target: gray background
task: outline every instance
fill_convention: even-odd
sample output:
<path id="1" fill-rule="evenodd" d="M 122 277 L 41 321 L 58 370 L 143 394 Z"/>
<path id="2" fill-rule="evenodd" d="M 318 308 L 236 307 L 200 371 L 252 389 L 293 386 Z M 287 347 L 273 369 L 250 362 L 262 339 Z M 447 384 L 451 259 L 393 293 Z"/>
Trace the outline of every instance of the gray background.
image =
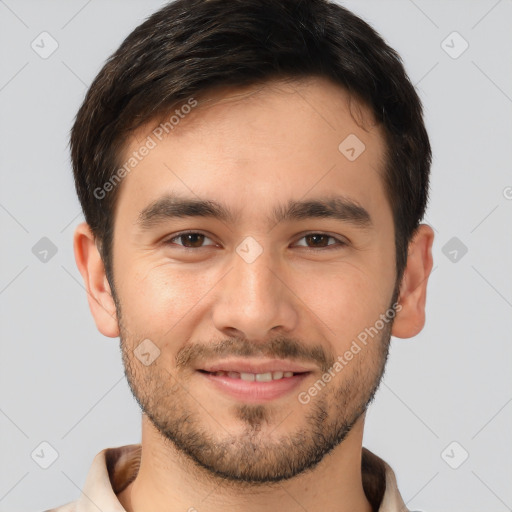
<path id="1" fill-rule="evenodd" d="M 512 217 L 512 115 L 512 0 L 450 1 L 351 1 L 343 3 L 371 23 L 401 55 L 423 101 L 434 153 L 430 207 L 425 220 L 435 229 L 434 269 L 429 282 L 426 328 L 411 340 L 394 339 L 387 374 L 368 416 L 365 445 L 387 460 L 395 470 L 403 497 L 409 508 L 430 511 L 512 511 L 512 345 L 510 341 L 512 302 Z M 95 328 L 72 250 L 73 227 L 83 220 L 73 186 L 67 144 L 72 120 L 94 75 L 129 32 L 164 2 L 124 0 L 52 1 L 0 0 L 0 147 L 1 181 L 0 214 L 2 241 L 0 273 L 1 343 L 0 370 L 0 511 L 40 511 L 77 498 L 94 455 L 105 447 L 140 442 L 140 413 L 124 379 L 117 339 L 104 338 Z M 40 42 L 46 30 L 60 46 L 45 60 L 31 48 L 32 41 L 49 50 L 52 41 Z M 52 462 L 52 452 L 42 441 L 49 442 L 59 456 L 46 470 L 39 466 Z M 465 43 L 451 32 L 457 31 L 470 46 L 457 58 Z M 58 252 L 42 252 L 47 246 L 50 239 Z"/>

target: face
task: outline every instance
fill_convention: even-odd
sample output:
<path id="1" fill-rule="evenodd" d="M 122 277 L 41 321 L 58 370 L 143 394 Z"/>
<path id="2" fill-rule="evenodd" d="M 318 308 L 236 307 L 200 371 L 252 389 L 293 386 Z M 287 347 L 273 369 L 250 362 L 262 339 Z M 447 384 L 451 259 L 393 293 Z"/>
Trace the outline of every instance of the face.
<path id="1" fill-rule="evenodd" d="M 352 102 L 341 88 L 321 78 L 303 82 L 272 82 L 263 87 L 217 91 L 181 118 L 166 137 L 152 125 L 141 130 L 126 149 L 126 160 L 151 139 L 155 144 L 123 180 L 117 201 L 113 247 L 114 294 L 126 375 L 136 400 L 161 435 L 203 468 L 234 481 L 260 483 L 289 478 L 311 468 L 343 440 L 363 414 L 378 385 L 384 369 L 394 315 L 395 267 L 394 225 L 382 182 L 384 135 L 364 107 Z"/>

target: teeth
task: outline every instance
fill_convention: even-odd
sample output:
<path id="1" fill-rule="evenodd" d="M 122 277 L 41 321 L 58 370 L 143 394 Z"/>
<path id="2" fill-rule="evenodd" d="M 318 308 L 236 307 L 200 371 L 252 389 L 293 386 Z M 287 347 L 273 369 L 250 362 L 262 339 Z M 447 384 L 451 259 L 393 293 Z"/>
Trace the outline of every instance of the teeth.
<path id="1" fill-rule="evenodd" d="M 257 374 L 255 375 L 256 379 L 256 381 L 263 382 L 267 382 L 272 381 L 273 376 L 272 373 L 268 372 L 269 373 Z"/>
<path id="2" fill-rule="evenodd" d="M 295 373 L 289 371 L 285 372 L 280 371 L 261 373 L 258 374 L 242 372 L 241 373 L 233 371 L 217 371 L 212 374 L 218 376 L 227 376 L 234 379 L 240 379 L 246 381 L 269 382 L 273 380 L 279 380 L 283 378 L 287 378 L 292 377 Z"/>

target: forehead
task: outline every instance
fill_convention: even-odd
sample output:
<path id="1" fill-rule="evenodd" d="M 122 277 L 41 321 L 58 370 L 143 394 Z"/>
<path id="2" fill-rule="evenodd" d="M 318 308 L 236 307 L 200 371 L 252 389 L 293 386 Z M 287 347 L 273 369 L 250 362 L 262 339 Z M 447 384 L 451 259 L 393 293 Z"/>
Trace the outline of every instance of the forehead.
<path id="1" fill-rule="evenodd" d="M 160 119 L 141 128 L 127 142 L 121 159 L 122 165 L 135 158 L 136 164 L 126 173 L 119 193 L 116 214 L 129 215 L 133 221 L 138 213 L 162 196 L 169 193 L 198 198 L 219 197 L 224 204 L 231 204 L 236 212 L 256 210 L 266 214 L 290 200 L 335 193 L 343 194 L 361 204 L 385 200 L 382 176 L 384 167 L 384 137 L 380 126 L 376 124 L 370 111 L 340 87 L 326 79 L 312 78 L 300 81 L 278 81 L 242 88 L 220 88 L 183 101 L 183 105 L 196 106 L 180 110 L 180 104 L 160 124 Z M 141 159 L 140 154 L 143 146 L 150 148 Z"/>

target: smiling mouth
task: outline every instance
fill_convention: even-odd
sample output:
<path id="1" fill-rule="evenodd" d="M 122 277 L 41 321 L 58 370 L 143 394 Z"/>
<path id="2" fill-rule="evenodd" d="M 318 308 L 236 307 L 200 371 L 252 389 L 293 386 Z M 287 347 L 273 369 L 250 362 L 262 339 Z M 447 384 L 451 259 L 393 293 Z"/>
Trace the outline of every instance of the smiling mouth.
<path id="1" fill-rule="evenodd" d="M 233 379 L 237 379 L 248 382 L 268 382 L 291 378 L 297 375 L 303 375 L 311 372 L 274 371 L 272 372 L 257 373 L 230 371 L 225 371 L 221 370 L 209 372 L 205 370 L 198 370 L 201 372 L 217 377 L 227 377 Z"/>
<path id="2" fill-rule="evenodd" d="M 298 389 L 302 382 L 314 372 L 295 366 L 296 371 L 292 371 L 289 364 L 281 364 L 281 369 L 276 368 L 277 364 L 267 364 L 258 366 L 268 366 L 265 368 L 257 367 L 253 364 L 220 363 L 207 369 L 197 369 L 197 374 L 202 377 L 209 386 L 218 391 L 223 395 L 242 403 L 267 403 L 287 396 Z M 239 371 L 235 371 L 237 365 Z M 222 369 L 223 365 L 227 369 Z"/>

